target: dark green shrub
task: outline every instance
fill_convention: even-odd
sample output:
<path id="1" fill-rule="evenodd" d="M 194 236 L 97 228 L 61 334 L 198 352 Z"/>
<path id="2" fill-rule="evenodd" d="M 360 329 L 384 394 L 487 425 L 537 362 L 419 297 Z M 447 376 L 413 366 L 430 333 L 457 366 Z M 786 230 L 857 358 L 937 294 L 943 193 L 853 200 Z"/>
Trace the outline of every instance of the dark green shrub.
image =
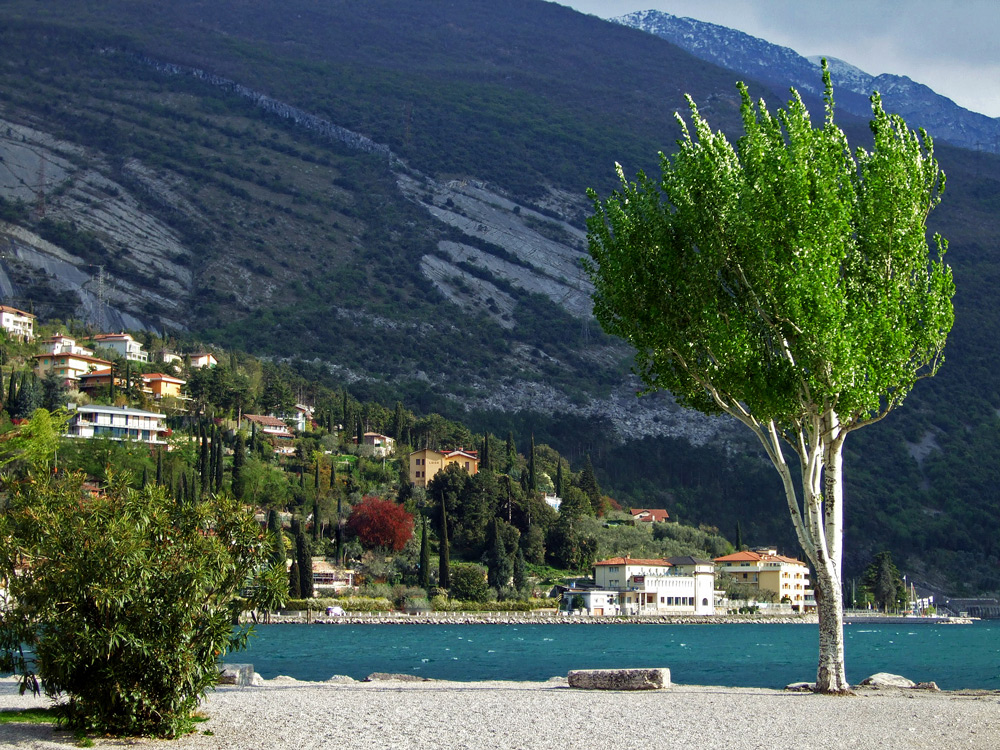
<path id="1" fill-rule="evenodd" d="M 87 493 L 78 475 L 57 480 L 41 475 L 10 483 L 8 511 L 0 518 L 0 572 L 11 596 L 0 605 L 0 671 L 13 671 L 21 676 L 21 687 L 60 701 L 54 708 L 61 721 L 74 728 L 121 735 L 175 736 L 190 728 L 192 711 L 219 676 L 217 660 L 228 651 L 244 648 L 249 630 L 231 627 L 238 611 L 256 606 L 270 546 L 254 515 L 226 496 L 194 504 L 178 504 L 153 484 L 137 491 L 128 487 L 128 475 L 111 476 L 103 494 Z M 241 591 L 255 592 L 248 600 L 240 597 Z"/>

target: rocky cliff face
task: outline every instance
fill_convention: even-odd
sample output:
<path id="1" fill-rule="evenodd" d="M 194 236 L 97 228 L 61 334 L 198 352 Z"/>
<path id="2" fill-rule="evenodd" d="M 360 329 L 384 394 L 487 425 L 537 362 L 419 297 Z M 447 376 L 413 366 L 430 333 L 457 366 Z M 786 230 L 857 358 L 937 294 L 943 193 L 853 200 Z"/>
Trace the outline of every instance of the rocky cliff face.
<path id="1" fill-rule="evenodd" d="M 792 50 L 729 28 L 688 18 L 681 18 L 657 11 L 640 11 L 613 19 L 618 23 L 656 35 L 686 50 L 697 57 L 767 84 L 782 99 L 787 98 L 789 86 L 804 94 L 821 95 L 820 57 L 805 58 Z M 947 98 L 904 76 L 885 74 L 873 76 L 841 60 L 828 58 L 838 108 L 866 119 L 871 114 L 868 98 L 873 91 L 880 91 L 886 111 L 901 114 L 911 127 L 923 127 L 936 138 L 964 148 L 1000 153 L 1000 120 L 964 109 Z"/>
<path id="2" fill-rule="evenodd" d="M 108 329 L 185 328 L 185 305 L 192 283 L 189 252 L 175 231 L 144 209 L 133 193 L 137 190 L 157 194 L 160 200 L 198 215 L 176 188 L 136 161 L 121 164 L 117 181 L 109 177 L 115 170 L 82 148 L 34 128 L 0 119 L 0 193 L 6 200 L 30 206 L 37 224 L 63 236 L 85 237 L 102 245 L 101 257 L 82 257 L 71 250 L 78 245 L 50 241 L 28 228 L 0 221 L 0 286 L 6 299 L 16 303 L 23 295 L 25 283 L 44 284 L 56 295 L 67 293 L 78 301 L 75 309 L 61 309 L 61 317 L 77 316 Z M 96 247 L 79 243 L 84 250 Z"/>

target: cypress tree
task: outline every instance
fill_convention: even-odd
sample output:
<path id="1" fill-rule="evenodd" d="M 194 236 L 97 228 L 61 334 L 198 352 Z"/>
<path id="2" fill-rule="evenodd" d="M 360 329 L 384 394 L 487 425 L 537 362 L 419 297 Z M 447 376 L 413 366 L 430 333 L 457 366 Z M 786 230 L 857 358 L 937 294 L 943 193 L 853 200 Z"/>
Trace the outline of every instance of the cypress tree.
<path id="1" fill-rule="evenodd" d="M 441 528 L 439 548 L 439 586 L 446 589 L 450 588 L 450 553 L 448 535 L 448 523 L 445 499 L 442 497 L 441 512 Z"/>
<path id="2" fill-rule="evenodd" d="M 532 493 L 537 489 L 535 465 L 535 443 L 533 434 L 532 432 L 530 439 L 530 449 L 528 467 L 528 488 Z"/>
<path id="3" fill-rule="evenodd" d="M 313 538 L 315 541 L 319 541 L 321 537 L 320 506 L 319 498 L 318 496 L 314 498 L 313 507 Z"/>
<path id="4" fill-rule="evenodd" d="M 144 464 L 141 483 L 141 487 L 144 488 L 148 486 L 149 482 L 148 468 Z"/>
<path id="5" fill-rule="evenodd" d="M 301 576 L 297 560 L 293 560 L 289 572 L 289 598 L 296 599 L 302 598 L 301 585 Z"/>
<path id="6" fill-rule="evenodd" d="M 335 536 L 336 554 L 338 563 L 342 564 L 342 534 L 343 530 L 342 509 L 342 495 L 338 490 L 337 501 L 337 522 L 335 532 Z"/>
<path id="7" fill-rule="evenodd" d="M 242 501 L 244 494 L 244 488 L 242 478 L 242 474 L 246 458 L 246 447 L 244 438 L 242 432 L 237 434 L 234 450 L 232 466 L 232 492 L 237 499 Z"/>
<path id="8" fill-rule="evenodd" d="M 430 555 L 427 528 L 427 520 L 425 516 L 423 519 L 419 562 L 420 570 L 420 574 L 419 585 L 426 591 L 430 591 Z"/>
<path id="9" fill-rule="evenodd" d="M 494 519 L 490 525 L 489 530 L 487 561 L 487 581 L 489 586 L 499 592 L 504 587 L 508 585 L 509 579 L 507 560 L 507 552 L 500 532 L 499 519 Z"/>
<path id="10" fill-rule="evenodd" d="M 223 442 L 221 436 L 221 432 L 217 430 L 215 443 L 217 443 L 216 452 L 214 483 L 215 493 L 220 493 L 223 487 L 224 471 L 224 463 Z"/>
<path id="11" fill-rule="evenodd" d="M 286 560 L 286 553 L 283 534 L 279 515 L 276 509 L 272 509 L 268 512 L 267 525 L 268 532 L 271 533 L 274 539 L 274 545 L 271 556 L 271 560 L 273 564 L 277 564 L 284 565 Z"/>
<path id="12" fill-rule="evenodd" d="M 484 436 L 480 456 L 480 466 L 483 471 L 492 471 L 492 465 L 490 453 L 490 434 L 487 432 Z"/>
<path id="13" fill-rule="evenodd" d="M 561 498 L 563 491 L 562 459 L 560 457 L 557 461 L 557 468 L 555 486 L 555 492 L 557 497 Z"/>
<path id="14" fill-rule="evenodd" d="M 308 543 L 300 525 L 298 533 L 296 537 L 296 559 L 298 563 L 298 569 L 300 581 L 300 589 L 302 598 L 312 598 L 313 594 L 313 580 L 312 561 Z"/>
<path id="15" fill-rule="evenodd" d="M 505 447 L 506 451 L 506 463 L 505 470 L 508 472 L 513 469 L 516 461 L 516 448 L 512 431 L 509 431 L 508 434 Z"/>
<path id="16" fill-rule="evenodd" d="M 526 561 L 522 551 L 519 546 L 515 553 L 513 561 L 513 585 L 519 595 L 523 596 L 527 593 L 526 590 L 528 586 L 528 577 Z"/>
<path id="17" fill-rule="evenodd" d="M 201 495 L 206 494 L 208 490 L 210 474 L 210 465 L 209 446 L 207 432 L 203 424 L 202 424 L 199 430 L 200 443 L 200 453 L 199 472 L 200 486 L 202 489 Z"/>
<path id="18" fill-rule="evenodd" d="M 6 404 L 8 412 L 10 412 L 15 401 L 16 395 L 16 379 L 13 366 L 12 365 L 8 386 L 9 385 Z"/>
<path id="19" fill-rule="evenodd" d="M 359 448 L 363 445 L 363 437 L 364 433 L 363 430 L 363 425 L 360 417 L 357 421 L 356 434 L 356 441 Z"/>
<path id="20" fill-rule="evenodd" d="M 742 531 L 740 522 L 741 521 L 737 520 L 735 546 L 737 551 L 741 551 L 743 547 Z"/>
<path id="21" fill-rule="evenodd" d="M 163 450 L 161 448 L 157 450 L 156 475 L 156 482 L 157 486 L 163 486 L 164 482 L 163 479 Z"/>
<path id="22" fill-rule="evenodd" d="M 180 496 L 180 500 L 187 502 L 189 499 L 189 495 L 187 475 L 186 473 L 182 473 L 181 478 Z"/>

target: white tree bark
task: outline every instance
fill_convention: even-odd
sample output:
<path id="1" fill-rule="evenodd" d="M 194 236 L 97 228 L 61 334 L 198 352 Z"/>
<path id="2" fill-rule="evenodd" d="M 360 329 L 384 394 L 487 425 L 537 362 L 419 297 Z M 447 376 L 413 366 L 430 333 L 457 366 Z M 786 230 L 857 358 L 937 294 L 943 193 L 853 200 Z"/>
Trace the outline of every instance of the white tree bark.
<path id="1" fill-rule="evenodd" d="M 843 430 L 833 409 L 802 422 L 793 435 L 783 435 L 772 421 L 763 426 L 738 405 L 730 405 L 716 399 L 724 409 L 754 431 L 781 477 L 791 517 L 799 542 L 815 573 L 814 587 L 819 623 L 819 657 L 816 686 L 818 692 L 839 694 L 850 693 L 851 689 L 846 677 L 841 576 L 843 522 L 842 447 L 847 433 Z M 799 457 L 803 497 L 799 497 L 783 452 L 782 439 L 789 440 Z"/>

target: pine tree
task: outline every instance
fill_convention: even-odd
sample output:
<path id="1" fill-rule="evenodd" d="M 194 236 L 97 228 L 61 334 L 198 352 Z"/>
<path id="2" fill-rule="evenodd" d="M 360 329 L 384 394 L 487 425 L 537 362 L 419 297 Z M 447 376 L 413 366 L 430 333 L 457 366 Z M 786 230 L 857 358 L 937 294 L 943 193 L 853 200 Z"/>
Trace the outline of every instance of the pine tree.
<path id="1" fill-rule="evenodd" d="M 425 591 L 429 591 L 430 587 L 430 554 L 427 530 L 427 520 L 424 516 L 422 526 L 421 541 L 419 562 L 420 570 L 420 577 L 419 581 L 420 585 Z"/>

